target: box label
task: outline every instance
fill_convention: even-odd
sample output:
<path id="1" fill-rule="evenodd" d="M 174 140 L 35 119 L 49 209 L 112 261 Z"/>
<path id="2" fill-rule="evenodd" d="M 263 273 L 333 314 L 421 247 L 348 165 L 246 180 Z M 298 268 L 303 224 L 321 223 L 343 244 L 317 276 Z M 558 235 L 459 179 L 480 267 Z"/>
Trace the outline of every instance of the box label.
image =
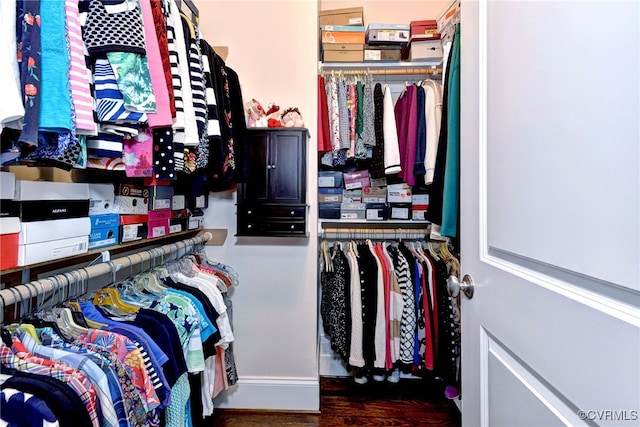
<path id="1" fill-rule="evenodd" d="M 380 61 L 381 59 L 381 51 L 379 50 L 365 50 L 364 53 L 364 60 L 367 61 Z"/>
<path id="2" fill-rule="evenodd" d="M 320 176 L 318 179 L 318 186 L 321 187 L 335 187 L 335 178 L 332 176 Z"/>
<path id="3" fill-rule="evenodd" d="M 355 18 L 350 18 L 349 21 L 349 25 L 362 25 L 363 21 L 361 17 L 357 17 Z"/>

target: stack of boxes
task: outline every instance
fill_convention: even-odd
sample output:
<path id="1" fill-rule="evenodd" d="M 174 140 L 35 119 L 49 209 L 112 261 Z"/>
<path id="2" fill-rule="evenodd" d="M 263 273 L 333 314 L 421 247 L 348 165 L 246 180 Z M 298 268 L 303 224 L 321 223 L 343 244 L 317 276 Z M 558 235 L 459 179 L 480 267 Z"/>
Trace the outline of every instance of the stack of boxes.
<path id="1" fill-rule="evenodd" d="M 0 270 L 16 267 L 18 264 L 18 246 L 20 226 L 19 212 L 17 208 L 17 204 L 13 201 L 15 190 L 15 174 L 8 172 L 0 172 Z"/>
<path id="2" fill-rule="evenodd" d="M 114 208 L 113 212 L 120 215 L 119 222 L 119 234 L 121 243 L 143 239 L 148 237 L 149 229 L 148 225 L 149 217 L 149 208 L 148 210 L 150 192 L 148 188 L 142 187 L 138 187 L 128 184 L 121 184 L 117 187 L 114 199 Z"/>
<path id="3" fill-rule="evenodd" d="M 367 169 L 348 172 L 332 171 L 319 171 L 318 185 L 319 203 L 319 218 L 326 219 L 359 220 L 373 221 L 396 220 L 409 220 L 424 221 L 426 212 L 428 208 L 428 194 L 414 194 L 412 188 L 405 183 L 387 184 L 386 178 L 375 179 L 370 177 Z"/>
<path id="4" fill-rule="evenodd" d="M 364 59 L 365 27 L 362 7 L 357 7 L 353 8 L 347 8 L 321 11 L 319 15 L 321 49 L 323 62 L 362 62 Z"/>
<path id="5" fill-rule="evenodd" d="M 15 185 L 15 191 L 13 200 L 17 202 L 20 221 L 20 229 L 18 243 L 18 265 L 23 266 L 88 252 L 88 241 L 91 229 L 91 222 L 89 216 L 89 185 L 82 183 L 70 183 L 39 181 L 30 181 L 16 180 Z"/>
<path id="6" fill-rule="evenodd" d="M 410 36 L 410 26 L 402 24 L 369 24 L 366 33 L 366 42 L 364 60 L 370 62 L 397 62 L 401 60 L 401 53 L 403 48 L 407 46 Z"/>
<path id="7" fill-rule="evenodd" d="M 362 7 L 354 7 L 319 11 L 320 36 L 322 59 L 324 63 L 341 62 L 399 62 L 403 60 L 414 62 L 442 60 L 443 51 L 438 28 L 438 23 L 435 19 L 413 21 L 408 24 L 372 23 L 365 25 L 364 18 L 364 12 Z"/>
<path id="8" fill-rule="evenodd" d="M 113 212 L 115 195 L 113 184 L 89 184 L 89 194 L 90 200 L 89 215 L 91 223 L 91 230 L 89 238 L 89 249 L 94 249 L 114 245 L 118 243 L 119 235 L 119 215 Z"/>
<path id="9" fill-rule="evenodd" d="M 422 20 L 420 21 L 412 21 L 410 24 L 411 34 L 408 49 L 408 59 L 413 62 L 437 60 L 443 58 L 443 51 L 440 34 L 438 32 L 437 20 Z"/>

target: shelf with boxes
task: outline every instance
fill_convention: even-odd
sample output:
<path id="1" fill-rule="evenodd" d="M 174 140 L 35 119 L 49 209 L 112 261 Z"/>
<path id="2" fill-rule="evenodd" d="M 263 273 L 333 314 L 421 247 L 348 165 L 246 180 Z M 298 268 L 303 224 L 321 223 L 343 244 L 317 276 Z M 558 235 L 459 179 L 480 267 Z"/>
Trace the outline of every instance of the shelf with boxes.
<path id="1" fill-rule="evenodd" d="M 67 258 L 92 254 L 91 250 L 110 249 L 132 242 L 140 242 L 144 245 L 154 245 L 156 239 L 201 229 L 203 225 L 203 201 L 183 194 L 174 194 L 173 186 L 136 186 L 128 184 L 45 181 L 23 179 L 11 172 L 0 172 L 0 272 L 15 269 L 28 270 L 32 266 Z"/>
<path id="2" fill-rule="evenodd" d="M 364 17 L 364 11 L 362 7 L 351 8 L 320 11 L 319 17 L 320 31 L 321 56 L 320 61 L 324 64 L 340 63 L 344 69 L 348 63 L 373 65 L 378 64 L 402 64 L 408 62 L 412 67 L 414 63 L 419 63 L 423 66 L 438 66 L 443 60 L 443 49 L 436 19 L 414 21 L 402 24 L 392 23 L 370 23 L 365 26 Z"/>
<path id="3" fill-rule="evenodd" d="M 397 222 L 409 222 L 426 224 L 425 216 L 429 202 L 429 196 L 416 189 L 415 194 L 413 188 L 405 183 L 399 183 L 387 182 L 387 178 L 370 178 L 368 170 L 342 171 L 321 171 L 318 176 L 318 195 L 319 217 L 320 221 L 329 220 L 336 220 L 348 222 L 363 222 L 374 223 Z"/>

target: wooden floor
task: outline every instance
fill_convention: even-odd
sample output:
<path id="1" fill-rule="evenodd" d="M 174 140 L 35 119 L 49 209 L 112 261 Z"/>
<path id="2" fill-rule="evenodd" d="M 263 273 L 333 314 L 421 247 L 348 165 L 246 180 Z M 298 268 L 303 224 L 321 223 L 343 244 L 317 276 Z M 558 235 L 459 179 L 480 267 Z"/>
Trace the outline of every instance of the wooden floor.
<path id="1" fill-rule="evenodd" d="M 456 427 L 460 426 L 460 413 L 453 402 L 445 398 L 441 389 L 420 380 L 402 380 L 397 385 L 386 382 L 376 383 L 371 381 L 364 385 L 356 385 L 352 380 L 344 378 L 330 378 L 322 377 L 321 382 L 321 414 L 273 411 L 267 412 L 248 410 L 239 410 L 217 409 L 212 418 L 213 426 L 232 426 L 236 427 L 253 426 L 430 426 Z"/>

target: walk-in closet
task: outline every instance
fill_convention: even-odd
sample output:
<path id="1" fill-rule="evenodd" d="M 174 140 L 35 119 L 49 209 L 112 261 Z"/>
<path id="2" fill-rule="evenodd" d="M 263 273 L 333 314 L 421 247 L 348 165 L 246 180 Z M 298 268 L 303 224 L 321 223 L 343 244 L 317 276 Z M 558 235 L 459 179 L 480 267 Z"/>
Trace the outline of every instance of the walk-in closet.
<path id="1" fill-rule="evenodd" d="M 474 426 L 637 425 L 640 412 L 640 157 L 638 152 L 640 105 L 640 4 L 634 1 L 354 0 L 0 0 L 0 424 L 23 426 L 407 425 Z"/>

